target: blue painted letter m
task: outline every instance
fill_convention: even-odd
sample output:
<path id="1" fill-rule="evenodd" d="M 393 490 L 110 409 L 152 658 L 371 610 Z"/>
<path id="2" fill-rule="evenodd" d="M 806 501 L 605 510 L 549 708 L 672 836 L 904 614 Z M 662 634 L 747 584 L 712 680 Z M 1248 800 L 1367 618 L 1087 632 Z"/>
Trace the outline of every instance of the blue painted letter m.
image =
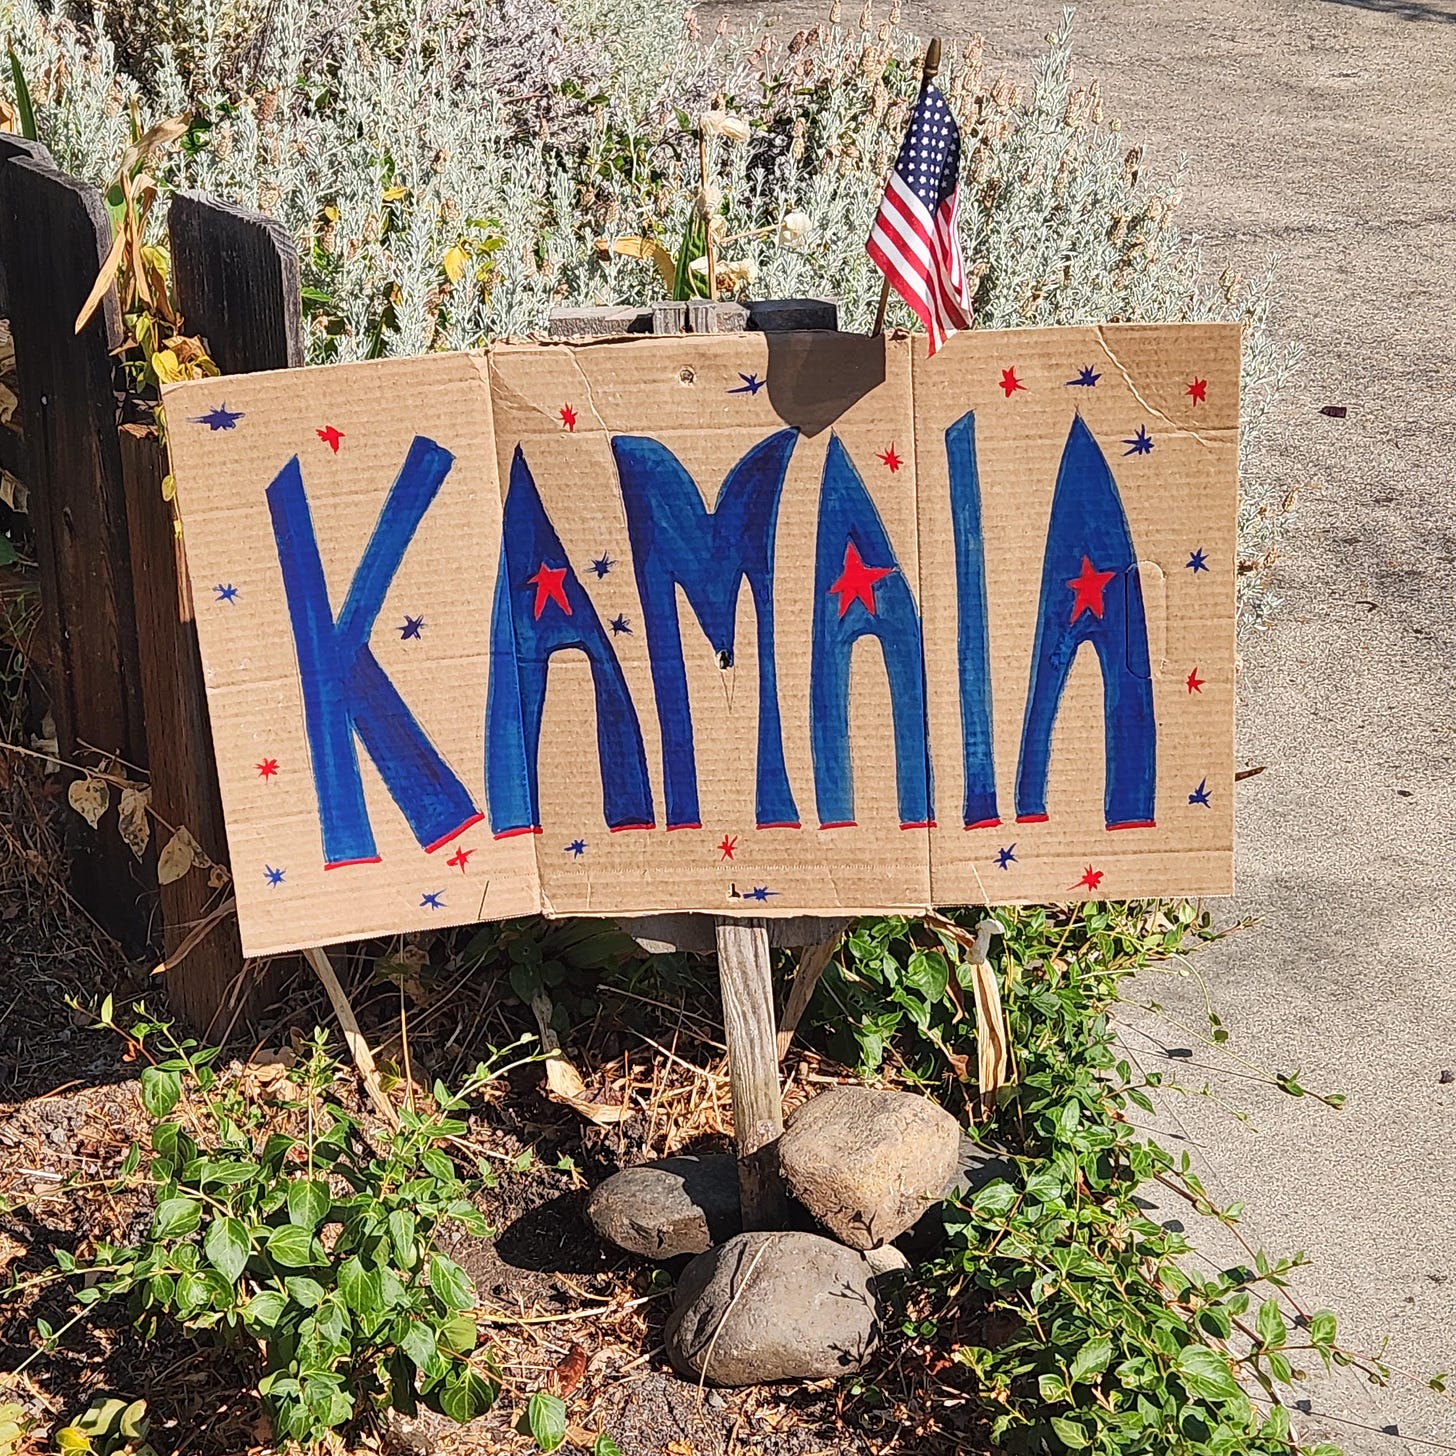
<path id="1" fill-rule="evenodd" d="M 287 463 L 266 491 L 281 567 L 300 672 L 313 777 L 318 801 L 326 869 L 379 859 L 368 816 L 355 741 L 357 733 L 419 843 L 428 851 L 448 842 L 481 817 L 463 785 L 430 742 L 371 651 L 368 640 L 390 584 L 421 521 L 453 463 L 453 455 L 425 437 L 415 437 L 382 510 L 337 619 L 332 614 L 324 572 L 297 456 Z"/>
<path id="2" fill-rule="evenodd" d="M 648 437 L 618 436 L 612 439 L 643 613 L 662 738 L 664 783 L 669 829 L 701 827 L 693 731 L 678 611 L 677 587 L 682 589 L 723 668 L 732 666 L 739 589 L 747 579 L 757 621 L 758 709 L 756 812 L 758 827 L 798 827 L 798 815 L 785 769 L 776 677 L 773 586 L 774 544 L 780 495 L 798 431 L 785 428 L 752 447 L 730 470 L 709 513 L 692 477 L 668 448 Z"/>

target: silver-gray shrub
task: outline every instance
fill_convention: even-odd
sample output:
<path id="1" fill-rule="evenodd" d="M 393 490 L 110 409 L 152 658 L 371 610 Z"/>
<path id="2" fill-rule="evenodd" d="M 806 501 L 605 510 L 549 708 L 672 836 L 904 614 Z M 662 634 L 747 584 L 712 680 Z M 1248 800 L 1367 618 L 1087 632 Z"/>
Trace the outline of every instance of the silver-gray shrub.
<path id="1" fill-rule="evenodd" d="M 465 347 L 543 329 L 555 303 L 631 303 L 663 291 L 652 267 L 609 251 L 612 238 L 650 236 L 675 252 L 700 184 L 694 128 L 700 111 L 718 104 L 752 123 L 747 144 L 713 140 L 726 259 L 743 264 L 751 296 L 836 295 L 844 328 L 868 328 L 880 283 L 862 247 L 918 81 L 918 41 L 899 27 L 898 5 L 878 23 L 868 2 L 855 24 L 842 24 L 837 2 L 826 25 L 787 38 L 766 30 L 702 37 L 694 12 L 630 0 L 148 0 L 108 0 L 81 20 L 32 0 L 0 0 L 0 28 L 11 37 L 35 98 L 41 134 L 62 168 L 100 183 L 114 176 L 135 109 L 144 122 L 192 109 L 212 122 L 201 148 L 158 160 L 163 187 L 192 187 L 280 217 L 298 241 L 304 264 L 312 358 L 322 361 Z M 1096 84 L 1073 84 L 1070 9 L 1028 85 L 984 74 L 979 36 L 947 49 L 940 80 L 963 128 L 962 232 L 981 327 L 1175 319 L 1239 319 L 1243 324 L 1242 619 L 1257 623 L 1270 603 L 1262 584 L 1280 514 L 1274 482 L 1253 473 L 1248 447 L 1295 356 L 1269 335 L 1267 278 L 1206 280 L 1200 246 L 1176 226 L 1180 176 L 1153 176 L 1103 106 Z M 810 219 L 802 241 L 782 246 L 776 227 L 789 212 Z M 897 301 L 890 322 L 911 322 Z"/>

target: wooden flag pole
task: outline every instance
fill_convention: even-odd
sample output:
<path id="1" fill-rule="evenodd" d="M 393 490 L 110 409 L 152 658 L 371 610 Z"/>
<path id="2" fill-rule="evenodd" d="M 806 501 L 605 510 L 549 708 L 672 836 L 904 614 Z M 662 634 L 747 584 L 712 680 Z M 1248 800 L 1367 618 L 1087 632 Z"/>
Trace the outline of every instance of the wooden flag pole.
<path id="1" fill-rule="evenodd" d="M 924 59 L 919 95 L 923 95 L 926 86 L 938 75 L 941 56 L 941 40 L 935 36 L 928 43 Z M 890 290 L 890 281 L 887 274 L 883 279 L 872 336 L 878 336 L 883 334 Z"/>

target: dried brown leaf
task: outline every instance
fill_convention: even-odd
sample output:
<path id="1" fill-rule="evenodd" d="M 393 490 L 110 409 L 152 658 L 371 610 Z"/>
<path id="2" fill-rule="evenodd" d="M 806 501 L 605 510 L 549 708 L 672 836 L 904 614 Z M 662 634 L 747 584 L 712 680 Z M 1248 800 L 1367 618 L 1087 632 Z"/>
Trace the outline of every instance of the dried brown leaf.
<path id="1" fill-rule="evenodd" d="M 587 1367 L 587 1353 L 582 1344 L 573 1342 L 566 1356 L 553 1368 L 548 1377 L 548 1386 L 563 1399 L 569 1398 L 583 1381 Z"/>
<path id="2" fill-rule="evenodd" d="M 112 246 L 101 266 L 98 276 L 77 317 L 74 332 L 79 335 L 112 284 L 121 264 L 126 242 L 126 232 L 123 228 L 116 233 Z"/>
<path id="3" fill-rule="evenodd" d="M 149 844 L 151 832 L 148 811 L 150 804 L 150 786 L 142 787 L 127 785 L 121 792 L 118 807 L 119 828 L 122 838 L 138 859 L 142 858 Z"/>
<path id="4" fill-rule="evenodd" d="M 185 826 L 178 828 L 158 856 L 158 879 L 160 884 L 166 885 L 179 879 L 194 867 L 205 867 L 211 862 Z"/>
<path id="5" fill-rule="evenodd" d="M 91 828 L 95 829 L 110 803 L 109 787 L 104 780 L 88 776 L 75 780 L 68 788 L 67 797 L 71 807 L 87 821 Z"/>

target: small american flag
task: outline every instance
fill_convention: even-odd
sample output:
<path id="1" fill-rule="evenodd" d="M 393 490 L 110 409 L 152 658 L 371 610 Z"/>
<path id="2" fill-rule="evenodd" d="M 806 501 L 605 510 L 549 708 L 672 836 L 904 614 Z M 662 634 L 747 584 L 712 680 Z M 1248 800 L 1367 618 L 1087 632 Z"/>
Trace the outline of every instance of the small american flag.
<path id="1" fill-rule="evenodd" d="M 940 91 L 929 81 L 923 87 L 866 246 L 870 256 L 927 329 L 931 356 L 942 346 L 950 334 L 970 327 L 971 305 L 957 230 L 960 140 L 958 127 Z"/>

